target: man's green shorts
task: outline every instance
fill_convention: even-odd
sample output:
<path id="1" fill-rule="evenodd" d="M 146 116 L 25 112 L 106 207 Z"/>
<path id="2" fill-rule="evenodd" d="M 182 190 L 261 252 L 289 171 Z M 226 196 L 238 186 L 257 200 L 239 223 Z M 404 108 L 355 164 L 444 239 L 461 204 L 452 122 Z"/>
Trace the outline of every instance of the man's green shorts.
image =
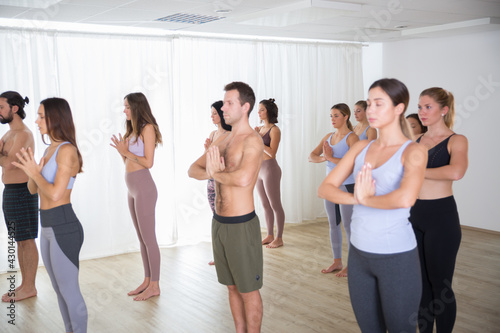
<path id="1" fill-rule="evenodd" d="M 215 213 L 212 222 L 212 241 L 215 265 L 219 283 L 226 285 L 235 285 L 240 293 L 247 293 L 260 289 L 263 284 L 263 260 L 262 243 L 259 219 L 254 212 L 246 215 L 233 217 L 220 216 Z"/>

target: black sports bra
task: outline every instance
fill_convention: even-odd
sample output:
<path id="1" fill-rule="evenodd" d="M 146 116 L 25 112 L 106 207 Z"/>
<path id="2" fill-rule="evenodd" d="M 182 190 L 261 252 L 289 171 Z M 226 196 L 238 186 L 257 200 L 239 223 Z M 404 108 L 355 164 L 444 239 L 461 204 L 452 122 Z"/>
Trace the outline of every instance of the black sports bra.
<path id="1" fill-rule="evenodd" d="M 450 155 L 447 148 L 449 140 L 451 136 L 455 135 L 455 133 L 442 141 L 432 148 L 428 150 L 428 159 L 427 168 L 436 168 L 444 166 L 449 165 L 450 161 Z M 419 143 L 422 136 L 417 139 Z"/>

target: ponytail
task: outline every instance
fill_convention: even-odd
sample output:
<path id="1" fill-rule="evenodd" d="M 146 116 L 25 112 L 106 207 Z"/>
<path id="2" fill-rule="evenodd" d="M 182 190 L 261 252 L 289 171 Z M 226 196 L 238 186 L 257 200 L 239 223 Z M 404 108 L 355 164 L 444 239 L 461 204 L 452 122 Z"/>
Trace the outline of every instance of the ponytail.
<path id="1" fill-rule="evenodd" d="M 349 118 L 347 121 L 347 127 L 352 131 L 354 131 L 352 124 Z"/>
<path id="2" fill-rule="evenodd" d="M 448 104 L 449 110 L 445 116 L 444 117 L 444 121 L 446 125 L 449 129 L 453 129 L 454 123 L 455 114 L 455 110 L 454 103 L 455 105 L 454 96 L 451 92 L 447 91 L 448 97 Z"/>

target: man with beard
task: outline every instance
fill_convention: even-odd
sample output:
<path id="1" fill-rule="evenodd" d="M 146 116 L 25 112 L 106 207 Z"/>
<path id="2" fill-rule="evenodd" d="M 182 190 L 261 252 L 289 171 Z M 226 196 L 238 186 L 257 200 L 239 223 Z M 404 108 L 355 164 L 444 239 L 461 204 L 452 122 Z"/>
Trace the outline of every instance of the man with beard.
<path id="1" fill-rule="evenodd" d="M 5 221 L 10 239 L 14 238 L 17 243 L 18 251 L 17 256 L 21 272 L 22 282 L 20 286 L 16 288 L 14 292 L 10 291 L 2 295 L 2 302 L 8 302 L 19 301 L 36 295 L 35 279 L 38 265 L 38 254 L 35 239 L 38 235 L 38 194 L 31 195 L 28 190 L 28 176 L 20 169 L 11 164 L 18 161 L 16 155 L 22 148 L 34 150 L 34 141 L 33 134 L 23 122 L 26 115 L 23 107 L 30 101 L 27 97 L 23 99 L 19 93 L 12 91 L 8 91 L 0 94 L 0 123 L 8 124 L 10 128 L 0 141 L 0 165 L 2 169 L 2 181 L 5 185 L 3 193 L 3 209 Z"/>

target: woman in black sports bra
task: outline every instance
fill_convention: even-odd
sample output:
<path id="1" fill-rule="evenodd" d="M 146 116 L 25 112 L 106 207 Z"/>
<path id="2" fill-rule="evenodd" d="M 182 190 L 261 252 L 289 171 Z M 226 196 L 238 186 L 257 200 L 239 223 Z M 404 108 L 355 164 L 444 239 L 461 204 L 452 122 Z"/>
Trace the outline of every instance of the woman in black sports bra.
<path id="1" fill-rule="evenodd" d="M 416 141 L 428 148 L 428 162 L 424 181 L 417 201 L 410 211 L 410 217 L 417 240 L 421 264 L 423 289 L 418 318 L 419 333 L 432 332 L 435 320 L 437 333 L 452 332 L 456 317 L 456 302 L 452 287 L 452 281 L 456 258 L 461 239 L 461 230 L 457 208 L 452 189 L 453 182 L 462 178 L 467 170 L 468 162 L 468 142 L 465 136 L 456 134 L 452 131 L 455 113 L 454 106 L 454 97 L 451 93 L 441 88 L 430 88 L 423 91 L 420 95 L 418 107 L 418 114 L 423 125 L 428 127 L 428 131 L 420 136 Z"/>

